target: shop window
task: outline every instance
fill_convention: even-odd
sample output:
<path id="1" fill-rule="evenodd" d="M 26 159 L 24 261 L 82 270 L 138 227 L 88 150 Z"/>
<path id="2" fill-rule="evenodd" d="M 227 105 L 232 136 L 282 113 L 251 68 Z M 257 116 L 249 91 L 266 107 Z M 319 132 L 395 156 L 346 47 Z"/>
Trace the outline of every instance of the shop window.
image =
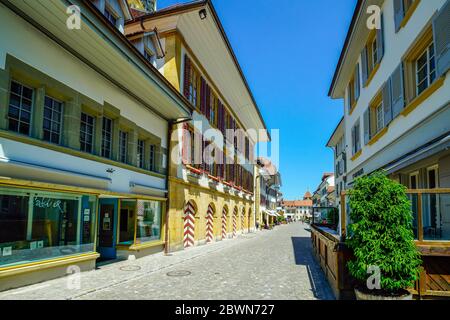
<path id="1" fill-rule="evenodd" d="M 145 141 L 139 139 L 137 145 L 137 155 L 138 167 L 144 169 L 145 167 Z"/>
<path id="2" fill-rule="evenodd" d="M 94 127 L 95 121 L 94 117 L 91 116 L 85 113 L 81 113 L 80 134 L 80 150 L 89 153 L 93 153 L 94 135 Z"/>
<path id="3" fill-rule="evenodd" d="M 30 135 L 31 121 L 32 116 L 33 94 L 33 89 L 27 87 L 17 82 L 13 81 L 12 80 L 10 90 L 10 96 L 8 116 L 9 124 L 9 130 L 17 132 L 26 135 Z"/>
<path id="4" fill-rule="evenodd" d="M 123 163 L 127 163 L 128 142 L 128 133 L 123 131 L 119 131 L 119 161 Z"/>
<path id="5" fill-rule="evenodd" d="M 119 231 L 119 244 L 126 245 L 130 245 L 134 243 L 135 225 L 136 216 L 135 215 L 136 209 L 136 205 L 137 205 L 136 201 L 128 200 L 122 200 L 120 203 Z"/>
<path id="6" fill-rule="evenodd" d="M 109 158 L 111 158 L 112 154 L 112 120 L 106 117 L 103 117 L 102 136 L 102 148 L 101 153 L 102 157 Z"/>
<path id="7" fill-rule="evenodd" d="M 137 205 L 137 221 L 136 240 L 136 244 L 139 244 L 151 241 L 159 240 L 161 239 L 162 213 L 162 203 L 158 201 L 148 201 L 138 200 Z"/>
<path id="8" fill-rule="evenodd" d="M 43 140 L 53 143 L 58 144 L 60 143 L 61 133 L 62 119 L 63 105 L 61 102 L 54 99 L 50 97 L 46 96 L 44 105 L 43 126 Z"/>
<path id="9" fill-rule="evenodd" d="M 62 194 L 27 190 L 0 188 L 0 266 L 2 267 L 55 258 L 63 256 L 92 252 L 94 248 L 94 235 L 96 198 L 87 196 Z"/>

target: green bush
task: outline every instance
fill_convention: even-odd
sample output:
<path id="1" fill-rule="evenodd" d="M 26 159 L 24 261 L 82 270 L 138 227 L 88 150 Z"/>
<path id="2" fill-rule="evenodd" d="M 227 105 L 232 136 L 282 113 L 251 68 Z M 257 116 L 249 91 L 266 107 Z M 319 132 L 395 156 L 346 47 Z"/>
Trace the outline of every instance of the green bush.
<path id="1" fill-rule="evenodd" d="M 381 276 L 380 282 L 382 291 L 396 292 L 409 287 L 417 280 L 421 264 L 420 255 L 415 246 L 412 225 L 413 220 L 410 202 L 406 194 L 406 188 L 402 185 L 387 178 L 384 173 L 379 172 L 372 175 L 356 179 L 353 189 L 349 191 L 350 218 L 352 222 L 349 226 L 349 236 L 346 241 L 348 245 L 354 252 L 355 260 L 348 263 L 349 270 L 352 276 L 365 284 L 370 274 L 367 273 L 369 266 L 376 266 L 380 268 Z"/>

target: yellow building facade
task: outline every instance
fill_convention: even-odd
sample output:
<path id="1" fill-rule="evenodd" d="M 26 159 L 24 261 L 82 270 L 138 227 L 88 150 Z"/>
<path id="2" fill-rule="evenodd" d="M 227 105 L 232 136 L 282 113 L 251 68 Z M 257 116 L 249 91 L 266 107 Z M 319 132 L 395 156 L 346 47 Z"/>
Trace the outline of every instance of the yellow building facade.
<path id="1" fill-rule="evenodd" d="M 255 181 L 254 146 L 260 140 L 267 141 L 269 138 L 261 115 L 212 4 L 208 0 L 183 5 L 142 16 L 139 20 L 127 24 L 125 33 L 130 40 L 136 43 L 142 42 L 146 34 L 156 32 L 164 53 L 164 57 L 155 61 L 155 65 L 164 76 L 191 104 L 193 108 L 192 117 L 185 119 L 181 119 L 172 125 L 171 149 L 169 163 L 169 191 L 168 195 L 167 230 L 168 251 L 174 251 L 193 246 L 235 237 L 240 234 L 252 231 L 255 227 L 255 206 L 254 187 Z M 227 141 L 222 144 L 206 138 L 210 130 L 220 131 Z M 208 145 L 215 145 L 215 161 L 211 164 L 205 164 L 205 151 Z M 200 151 L 192 148 L 186 141 L 193 142 L 200 138 Z M 251 130 L 263 130 L 262 138 L 251 134 Z M 229 141 L 226 130 L 233 130 L 237 134 Z M 227 159 L 233 158 L 233 163 L 222 163 Z M 193 161 L 198 154 L 201 162 Z M 247 104 L 249 108 L 240 108 Z"/>

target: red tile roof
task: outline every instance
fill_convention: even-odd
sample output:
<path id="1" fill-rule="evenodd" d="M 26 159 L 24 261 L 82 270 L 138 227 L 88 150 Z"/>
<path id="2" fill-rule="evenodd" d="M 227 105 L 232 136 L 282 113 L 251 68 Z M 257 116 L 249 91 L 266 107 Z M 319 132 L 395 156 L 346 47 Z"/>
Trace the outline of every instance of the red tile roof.
<path id="1" fill-rule="evenodd" d="M 293 201 L 283 201 L 282 204 L 283 207 L 299 207 L 303 206 L 308 207 L 312 207 L 313 203 L 312 204 L 312 200 L 295 200 Z"/>

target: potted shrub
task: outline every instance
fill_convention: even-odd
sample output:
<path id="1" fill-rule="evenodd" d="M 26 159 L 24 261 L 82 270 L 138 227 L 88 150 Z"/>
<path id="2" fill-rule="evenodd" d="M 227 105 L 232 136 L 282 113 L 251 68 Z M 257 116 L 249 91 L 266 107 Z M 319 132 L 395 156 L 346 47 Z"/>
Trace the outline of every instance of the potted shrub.
<path id="1" fill-rule="evenodd" d="M 406 289 L 412 286 L 419 276 L 421 261 L 419 252 L 415 246 L 412 224 L 413 219 L 410 202 L 406 194 L 406 187 L 390 179 L 382 172 L 378 172 L 372 175 L 356 179 L 353 189 L 349 191 L 350 218 L 351 222 L 346 242 L 353 251 L 355 259 L 348 263 L 349 272 L 358 282 L 355 293 L 358 300 L 383 300 L 412 299 L 412 296 Z"/>

